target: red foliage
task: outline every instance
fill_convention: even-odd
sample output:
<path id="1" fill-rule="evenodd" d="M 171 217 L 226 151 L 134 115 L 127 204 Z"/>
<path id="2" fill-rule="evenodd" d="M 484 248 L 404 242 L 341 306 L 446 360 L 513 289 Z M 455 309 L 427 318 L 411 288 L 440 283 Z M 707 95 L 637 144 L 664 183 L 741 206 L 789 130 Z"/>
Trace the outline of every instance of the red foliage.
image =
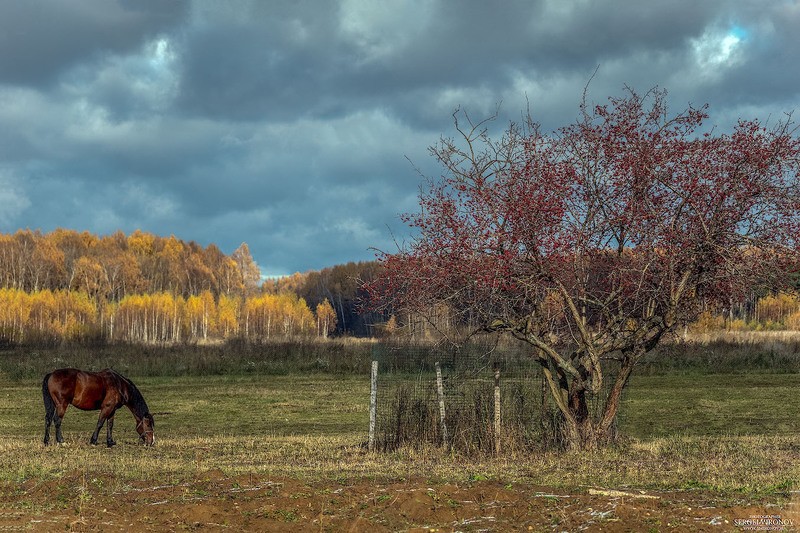
<path id="1" fill-rule="evenodd" d="M 676 320 L 692 313 L 698 297 L 727 303 L 738 291 L 783 274 L 796 249 L 800 212 L 797 169 L 800 144 L 786 123 L 769 131 L 757 121 L 740 121 L 731 134 L 701 133 L 706 110 L 690 108 L 672 118 L 667 117 L 664 91 L 652 91 L 642 97 L 633 92 L 583 114 L 578 122 L 546 136 L 536 124 L 512 125 L 498 143 L 491 140 L 480 125 L 464 129 L 456 122 L 464 147 L 446 139 L 431 150 L 447 171 L 438 181 L 431 181 L 420 197 L 421 212 L 404 217 L 418 234 L 409 248 L 380 256 L 387 275 L 372 289 L 401 307 L 423 308 L 442 301 L 482 319 L 480 326 L 501 320 L 513 325 L 531 316 L 549 291 L 564 291 L 586 310 L 586 319 L 603 324 L 660 315 L 672 327 Z M 565 323 L 576 319 L 566 313 Z"/>

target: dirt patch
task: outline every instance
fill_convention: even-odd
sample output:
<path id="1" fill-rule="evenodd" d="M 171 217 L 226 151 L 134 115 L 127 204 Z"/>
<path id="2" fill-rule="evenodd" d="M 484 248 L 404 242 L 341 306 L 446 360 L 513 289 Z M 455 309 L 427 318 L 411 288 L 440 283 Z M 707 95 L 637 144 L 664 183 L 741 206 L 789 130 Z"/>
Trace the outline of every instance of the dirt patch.
<path id="1" fill-rule="evenodd" d="M 230 477 L 215 469 L 190 482 L 167 485 L 141 483 L 125 484 L 110 478 L 96 478 L 75 471 L 55 481 L 0 486 L 0 530 L 55 531 L 160 531 L 171 530 L 297 532 L 304 531 L 440 531 L 605 531 L 745 531 L 743 520 L 780 515 L 785 531 L 793 531 L 797 516 L 793 501 L 781 507 L 773 504 L 749 505 L 698 492 L 660 493 L 595 489 L 564 491 L 527 485 L 482 481 L 459 484 L 433 484 L 420 479 L 392 482 L 365 480 L 303 482 L 295 479 L 263 478 L 249 475 Z"/>

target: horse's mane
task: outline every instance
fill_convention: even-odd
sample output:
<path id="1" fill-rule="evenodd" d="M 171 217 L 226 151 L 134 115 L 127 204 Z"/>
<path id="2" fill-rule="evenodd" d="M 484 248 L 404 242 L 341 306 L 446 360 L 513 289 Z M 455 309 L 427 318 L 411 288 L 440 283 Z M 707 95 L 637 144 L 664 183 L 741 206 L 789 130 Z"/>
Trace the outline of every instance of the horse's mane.
<path id="1" fill-rule="evenodd" d="M 126 383 L 128 387 L 129 398 L 129 402 L 137 416 L 142 417 L 149 413 L 149 409 L 144 398 L 139 390 L 132 381 L 113 369 L 109 369 L 112 373 Z"/>

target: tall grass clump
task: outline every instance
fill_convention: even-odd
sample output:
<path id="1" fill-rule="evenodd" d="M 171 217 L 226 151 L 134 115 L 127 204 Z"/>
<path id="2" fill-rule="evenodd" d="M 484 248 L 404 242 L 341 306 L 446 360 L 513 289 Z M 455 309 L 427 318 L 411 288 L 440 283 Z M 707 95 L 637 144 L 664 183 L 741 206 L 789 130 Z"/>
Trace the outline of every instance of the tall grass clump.
<path id="1" fill-rule="evenodd" d="M 754 372 L 767 373 L 800 373 L 800 337 L 777 334 L 747 332 L 747 334 L 722 334 L 711 336 L 694 336 L 685 341 L 679 340 L 661 345 L 645 357 L 637 370 L 638 375 L 656 375 L 682 373 L 750 373 Z"/>

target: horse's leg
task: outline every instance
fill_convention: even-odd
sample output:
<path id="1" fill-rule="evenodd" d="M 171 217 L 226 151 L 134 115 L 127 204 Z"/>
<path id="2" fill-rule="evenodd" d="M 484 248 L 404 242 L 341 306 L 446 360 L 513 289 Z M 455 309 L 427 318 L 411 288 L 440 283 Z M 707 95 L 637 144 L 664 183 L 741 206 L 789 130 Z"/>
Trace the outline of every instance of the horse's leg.
<path id="1" fill-rule="evenodd" d="M 106 420 L 106 416 L 104 416 L 104 412 L 101 411 L 96 428 L 90 439 L 90 444 L 95 445 L 97 444 L 99 433 L 102 427 Z"/>
<path id="2" fill-rule="evenodd" d="M 114 423 L 109 420 L 114 416 L 115 406 L 111 405 L 104 405 L 101 409 L 97 425 L 95 430 L 90 440 L 91 445 L 96 445 L 99 435 L 101 428 L 108 419 L 111 425 Z M 110 425 L 109 427 L 109 438 L 110 436 Z M 110 442 L 108 445 L 111 446 Z"/>
<path id="3" fill-rule="evenodd" d="M 45 416 L 45 422 L 44 437 L 43 442 L 46 447 L 49 443 L 49 431 L 52 420 L 52 416 L 50 413 L 46 413 Z"/>
<path id="4" fill-rule="evenodd" d="M 50 437 L 49 432 L 55 410 L 55 405 L 51 396 L 48 385 L 50 376 L 49 373 L 44 379 L 42 384 L 43 400 L 45 411 L 45 422 L 44 437 L 43 442 L 46 447 L 49 443 Z"/>
<path id="5" fill-rule="evenodd" d="M 46 447 L 49 443 L 50 437 L 49 433 L 51 424 L 53 420 L 55 410 L 46 410 L 45 415 L 45 422 L 44 437 L 43 442 Z"/>
<path id="6" fill-rule="evenodd" d="M 116 444 L 112 437 L 112 433 L 114 422 L 114 414 L 113 412 L 107 420 L 107 446 L 110 447 L 114 446 Z"/>
<path id="7" fill-rule="evenodd" d="M 56 433 L 56 440 L 59 444 L 64 442 L 61 428 L 61 424 L 66 411 L 67 405 L 57 405 L 53 418 L 53 421 L 55 425 Z"/>

